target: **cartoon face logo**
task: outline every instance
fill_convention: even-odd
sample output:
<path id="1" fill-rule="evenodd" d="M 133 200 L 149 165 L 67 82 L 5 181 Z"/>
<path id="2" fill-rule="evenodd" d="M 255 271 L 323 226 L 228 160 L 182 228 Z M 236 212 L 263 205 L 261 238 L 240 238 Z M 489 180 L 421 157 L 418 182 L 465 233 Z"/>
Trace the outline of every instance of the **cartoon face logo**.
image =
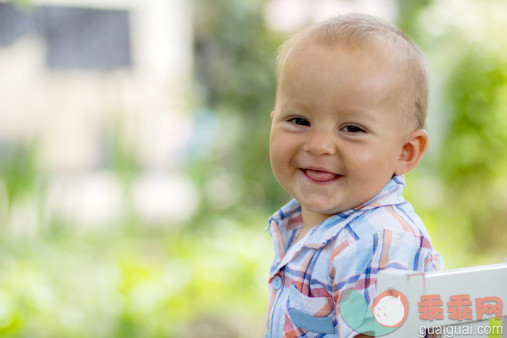
<path id="1" fill-rule="evenodd" d="M 375 319 L 379 324 L 385 327 L 398 327 L 405 321 L 408 311 L 408 300 L 404 294 L 396 290 L 391 289 L 383 292 L 377 297 L 372 305 L 372 312 Z"/>
<path id="2" fill-rule="evenodd" d="M 407 317 L 409 307 L 407 298 L 402 292 L 392 289 L 383 292 L 378 295 L 371 306 L 366 300 L 362 292 L 350 289 L 345 289 L 342 294 L 339 303 L 340 309 L 340 313 L 343 319 L 351 328 L 360 333 L 370 336 L 379 337 L 390 333 L 396 330 L 403 324 Z M 356 314 L 363 313 L 365 317 Z"/>

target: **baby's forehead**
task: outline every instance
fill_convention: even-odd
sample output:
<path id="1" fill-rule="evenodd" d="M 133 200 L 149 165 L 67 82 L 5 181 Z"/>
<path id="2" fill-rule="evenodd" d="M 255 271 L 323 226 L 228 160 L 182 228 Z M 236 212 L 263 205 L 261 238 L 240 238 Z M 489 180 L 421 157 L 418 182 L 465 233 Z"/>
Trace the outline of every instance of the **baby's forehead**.
<path id="1" fill-rule="evenodd" d="M 310 36 L 306 39 L 299 40 L 294 44 L 292 49 L 286 56 L 286 62 L 292 59 L 298 58 L 301 54 L 318 50 L 325 50 L 332 54 L 337 58 L 345 54 L 353 53 L 361 56 L 363 60 L 370 59 L 382 64 L 386 67 L 400 68 L 404 62 L 404 54 L 403 48 L 394 43 L 390 40 L 385 38 L 371 38 L 359 41 L 331 41 Z"/>
<path id="2" fill-rule="evenodd" d="M 341 77 L 345 76 L 354 81 L 370 81 L 379 79 L 390 84 L 390 88 L 395 88 L 401 93 L 405 87 L 405 83 L 409 77 L 407 70 L 396 50 L 380 43 L 373 43 L 366 45 L 352 45 L 343 43 L 330 45 L 319 41 L 308 40 L 296 45 L 286 57 L 283 69 L 279 71 L 278 86 L 283 82 L 295 80 L 293 74 L 314 72 L 318 69 L 331 77 L 336 76 Z M 312 81 L 321 77 L 310 76 L 297 78 L 298 81 Z"/>
<path id="3" fill-rule="evenodd" d="M 407 100 L 406 85 L 408 77 L 405 69 L 400 66 L 399 56 L 388 46 L 377 43 L 373 43 L 366 45 L 350 45 L 346 44 L 330 45 L 316 41 L 302 41 L 301 45 L 295 46 L 286 59 L 286 66 L 279 76 L 277 94 L 281 89 L 284 93 L 286 85 L 296 86 L 303 89 L 306 85 L 305 81 L 318 81 L 319 77 L 298 77 L 298 73 L 308 68 L 307 63 L 318 62 L 311 58 L 318 50 L 324 50 L 326 55 L 330 56 L 328 64 L 319 59 L 320 66 L 324 68 L 328 67 L 330 75 L 334 74 L 341 75 L 340 67 L 349 62 L 355 62 L 354 67 L 346 67 L 347 79 L 369 82 L 382 78 L 393 84 L 388 86 L 364 87 L 355 87 L 352 83 L 347 87 L 360 88 L 360 91 L 354 91 L 355 94 L 368 100 L 373 96 L 383 97 L 387 94 L 391 99 L 393 112 L 401 119 L 406 121 L 403 125 L 406 129 L 412 131 L 416 122 Z M 280 102 L 277 95 L 277 102 L 280 108 L 290 104 L 292 109 L 305 109 L 304 103 L 299 102 L 297 97 L 291 97 L 290 102 Z M 360 110 L 347 110 L 352 115 L 362 115 Z M 344 58 L 346 62 L 335 62 L 334 58 L 339 59 Z M 364 66 L 358 67 L 359 63 Z M 331 69 L 336 66 L 337 70 Z"/>

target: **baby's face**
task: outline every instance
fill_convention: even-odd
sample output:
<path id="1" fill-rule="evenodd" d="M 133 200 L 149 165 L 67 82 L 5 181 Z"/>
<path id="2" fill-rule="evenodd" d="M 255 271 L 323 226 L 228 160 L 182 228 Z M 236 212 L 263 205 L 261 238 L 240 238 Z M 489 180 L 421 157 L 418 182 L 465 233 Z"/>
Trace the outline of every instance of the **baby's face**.
<path id="1" fill-rule="evenodd" d="M 399 157 L 408 134 L 399 103 L 399 95 L 402 91 L 395 67 L 388 52 L 381 49 L 361 50 L 338 47 L 330 48 L 313 44 L 290 55 L 280 77 L 275 109 L 272 113 L 272 124 L 270 140 L 270 156 L 272 169 L 279 183 L 302 204 L 303 210 L 324 219 L 331 215 L 360 205 L 377 195 L 396 172 Z"/>

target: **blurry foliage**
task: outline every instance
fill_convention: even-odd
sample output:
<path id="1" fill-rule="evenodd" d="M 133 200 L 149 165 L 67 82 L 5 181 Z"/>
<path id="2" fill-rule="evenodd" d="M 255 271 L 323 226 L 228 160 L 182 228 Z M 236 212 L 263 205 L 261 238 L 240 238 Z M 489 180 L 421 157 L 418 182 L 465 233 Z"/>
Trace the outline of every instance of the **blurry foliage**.
<path id="1" fill-rule="evenodd" d="M 215 152 L 205 159 L 194 163 L 194 170 L 196 181 L 204 185 L 215 175 L 226 174 L 231 176 L 241 183 L 234 187 L 239 190 L 238 197 L 228 210 L 242 213 L 257 208 L 271 212 L 289 198 L 278 185 L 271 172 L 269 161 L 268 145 L 270 125 L 271 121 L 269 115 L 274 106 L 275 85 L 274 64 L 276 49 L 280 42 L 265 27 L 262 16 L 264 0 L 237 1 L 229 0 L 210 1 L 198 1 L 195 22 L 195 45 L 197 81 L 201 89 L 203 104 L 216 113 L 221 123 L 221 131 Z M 204 199 L 202 214 L 206 217 L 211 213 L 216 213 Z"/>
<path id="2" fill-rule="evenodd" d="M 495 248 L 502 248 L 507 238 L 505 234 L 507 215 L 507 146 L 507 63 L 503 55 L 495 57 L 482 56 L 474 51 L 469 51 L 458 64 L 455 71 L 451 76 L 447 87 L 449 100 L 452 106 L 452 113 L 447 135 L 445 139 L 439 168 L 443 179 L 448 188 L 448 198 L 463 213 L 469 224 L 465 227 L 473 237 L 473 249 L 480 251 L 488 251 Z"/>
<path id="3" fill-rule="evenodd" d="M 9 143 L 4 143 L 0 145 L 0 229 L 5 226 L 7 222 L 8 212 L 14 203 L 40 194 L 43 189 L 42 173 L 37 162 L 37 148 L 33 145 L 29 145 Z"/>
<path id="4" fill-rule="evenodd" d="M 12 0 L 11 2 L 15 4 L 20 6 L 21 7 L 28 7 L 33 6 L 34 2 L 33 0 Z"/>
<path id="5" fill-rule="evenodd" d="M 0 249 L 0 335 L 8 334 L 12 336 L 87 337 L 91 336 L 112 337 L 189 337 L 203 336 L 203 326 L 221 331 L 216 336 L 234 336 L 255 337 L 262 334 L 265 300 L 257 295 L 267 293 L 265 282 L 257 277 L 263 276 L 267 260 L 266 242 L 258 239 L 263 234 L 230 222 L 223 223 L 197 234 L 186 231 L 121 233 L 113 237 L 89 235 L 83 237 L 67 236 L 53 236 L 39 240 L 27 240 L 15 242 L 1 241 Z M 247 250 L 240 244 L 252 241 Z"/>
<path id="6" fill-rule="evenodd" d="M 34 191 L 36 187 L 35 186 L 38 175 L 38 167 L 36 161 L 36 153 L 35 148 L 16 144 L 3 144 L 1 149 L 0 158 L 0 176 L 4 183 L 7 200 L 7 204 L 26 195 L 31 195 Z"/>
<path id="7" fill-rule="evenodd" d="M 121 114 L 117 114 L 116 122 L 114 125 L 113 130 L 107 142 L 108 148 L 109 146 L 106 162 L 106 166 L 111 169 L 121 180 L 127 188 L 131 184 L 135 177 L 139 175 L 142 167 L 134 151 L 127 145 L 125 131 L 127 129 L 125 119 Z"/>
<path id="8" fill-rule="evenodd" d="M 397 24 L 401 29 L 409 34 L 414 39 L 413 35 L 417 35 L 419 31 L 418 27 L 416 27 L 416 18 L 420 11 L 425 7 L 431 3 L 431 0 L 396 0 L 399 10 L 399 18 Z"/>
<path id="9" fill-rule="evenodd" d="M 440 143 L 434 145 L 438 150 L 428 166 L 443 192 L 440 204 L 426 211 L 435 221 L 433 227 L 441 237 L 438 241 L 446 246 L 442 249 L 448 252 L 451 264 L 460 266 L 484 263 L 495 263 L 485 257 L 494 257 L 499 263 L 505 255 L 507 209 L 507 64 L 503 51 L 507 48 L 505 12 L 507 14 L 507 3 L 500 0 L 477 1 L 475 0 L 433 2 L 417 14 L 413 27 L 418 30 L 419 41 L 431 64 L 433 73 L 433 86 L 437 86 L 432 99 L 443 102 L 430 106 L 430 117 L 437 121 L 444 135 L 439 135 Z"/>

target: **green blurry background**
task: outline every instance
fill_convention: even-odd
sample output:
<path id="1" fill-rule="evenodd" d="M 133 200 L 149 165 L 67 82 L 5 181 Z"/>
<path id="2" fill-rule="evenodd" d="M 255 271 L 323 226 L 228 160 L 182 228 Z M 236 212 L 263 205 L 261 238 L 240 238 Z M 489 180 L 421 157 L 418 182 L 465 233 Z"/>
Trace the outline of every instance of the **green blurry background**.
<path id="1" fill-rule="evenodd" d="M 0 269 L 0 334 L 15 336 L 71 336 L 258 337 L 263 335 L 268 271 L 272 253 L 271 237 L 263 231 L 268 217 L 289 199 L 271 174 L 268 155 L 269 115 L 274 103 L 274 62 L 276 49 L 288 34 L 318 18 L 294 13 L 290 9 L 319 4 L 321 12 L 359 10 L 385 14 L 406 31 L 424 50 L 431 68 L 432 90 L 427 126 L 431 141 L 430 150 L 419 167 L 407 175 L 406 199 L 410 200 L 431 234 L 434 246 L 443 256 L 446 269 L 501 262 L 506 255 L 507 183 L 507 22 L 507 4 L 504 0 L 378 1 L 340 1 L 195 0 L 190 8 L 188 43 L 191 51 L 191 76 L 180 92 L 175 85 L 115 96 L 98 143 L 102 158 L 93 165 L 63 170 L 47 164 L 40 135 L 19 138 L 8 124 L 18 120 L 16 102 L 7 99 L 13 83 L 0 80 Z M 144 113 L 144 107 L 126 104 L 133 97 L 167 89 L 178 95 L 178 112 L 162 122 L 163 135 L 189 130 L 175 151 L 170 138 L 162 154 L 169 157 L 168 162 L 152 164 L 128 139 L 138 131 L 130 116 Z M 113 183 L 119 202 L 112 207 L 114 217 L 94 217 L 108 203 L 103 189 Z M 112 81 L 112 87 L 123 86 L 113 68 L 90 71 L 103 82 Z M 8 53 L 9 44 L 0 45 L 0 66 L 14 64 L 15 56 Z M 16 7 L 26 14 L 44 2 L 18 1 Z M 50 79 L 57 89 L 70 71 L 59 69 Z M 136 72 L 134 62 L 120 73 L 119 77 Z M 62 186 L 70 182 L 76 189 L 62 194 Z M 18 94 L 28 90 L 23 82 L 13 88 Z M 90 172 L 100 172 L 100 179 L 88 180 Z M 55 134 L 62 127 L 54 123 Z M 65 95 L 52 99 L 65 101 Z M 172 193 L 164 196 L 164 187 Z"/>

